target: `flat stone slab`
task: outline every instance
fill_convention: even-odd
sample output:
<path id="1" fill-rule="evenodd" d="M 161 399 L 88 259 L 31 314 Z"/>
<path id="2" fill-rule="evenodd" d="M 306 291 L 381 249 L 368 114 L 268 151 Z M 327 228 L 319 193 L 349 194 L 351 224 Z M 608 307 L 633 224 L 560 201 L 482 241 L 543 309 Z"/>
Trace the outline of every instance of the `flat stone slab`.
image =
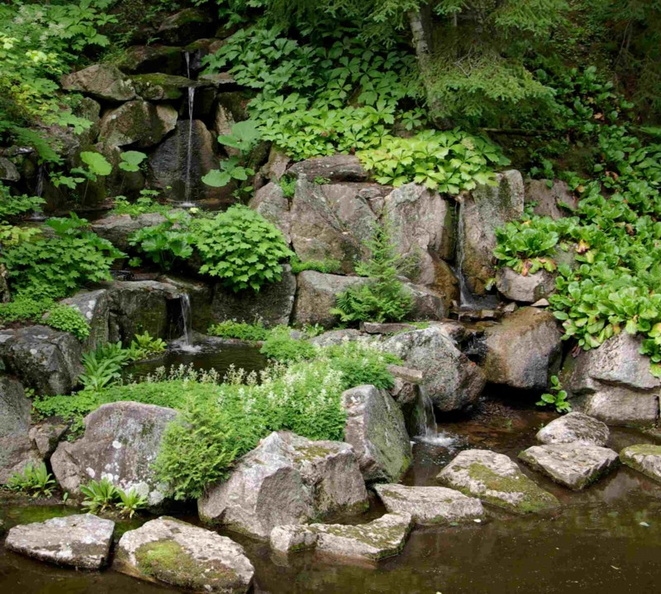
<path id="1" fill-rule="evenodd" d="M 99 569 L 106 564 L 109 554 L 115 522 L 89 514 L 83 514 L 49 519 L 43 522 L 16 526 L 9 530 L 5 544 L 7 549 L 39 560 L 82 569 Z"/>
<path id="2" fill-rule="evenodd" d="M 195 591 L 218 592 L 225 594 L 246 593 L 251 589 L 254 570 L 242 547 L 228 538 L 211 531 L 165 516 L 146 523 L 138 529 L 126 532 L 120 539 L 113 567 L 119 571 L 144 580 L 169 584 L 176 587 Z"/>
<path id="3" fill-rule="evenodd" d="M 415 523 L 425 525 L 472 520 L 482 518 L 485 514 L 483 506 L 479 499 L 469 497 L 458 491 L 449 488 L 432 486 L 424 487 L 407 486 L 396 484 L 378 484 L 373 487 L 383 502 L 388 512 L 411 515 Z"/>
<path id="4" fill-rule="evenodd" d="M 537 433 L 536 437 L 538 441 L 544 444 L 555 444 L 576 442 L 598 446 L 605 445 L 609 437 L 609 430 L 606 424 L 590 416 L 580 412 L 572 412 L 554 420 L 544 427 Z"/>
<path id="5" fill-rule="evenodd" d="M 270 539 L 271 547 L 277 552 L 285 554 L 305 550 L 315 549 L 319 552 L 335 556 L 360 560 L 375 561 L 399 554 L 403 548 L 410 532 L 414 520 L 410 514 L 387 514 L 369 523 L 360 525 L 319 524 L 279 526 L 273 529 Z"/>
<path id="6" fill-rule="evenodd" d="M 626 447 L 620 453 L 620 459 L 623 463 L 655 480 L 661 483 L 661 445 L 655 445 L 642 444 Z"/>
<path id="7" fill-rule="evenodd" d="M 593 483 L 613 469 L 619 462 L 617 453 L 608 448 L 576 442 L 574 443 L 563 443 L 530 447 L 519 454 L 519 458 L 536 470 L 548 475 L 552 480 L 573 490 L 580 490 Z"/>
<path id="8" fill-rule="evenodd" d="M 470 496 L 478 497 L 484 502 L 499 506 L 516 513 L 542 512 L 558 506 L 559 502 L 553 495 L 542 489 L 522 473 L 518 466 L 508 456 L 487 450 L 472 449 L 460 452 L 439 474 L 437 478 L 444 483 Z"/>

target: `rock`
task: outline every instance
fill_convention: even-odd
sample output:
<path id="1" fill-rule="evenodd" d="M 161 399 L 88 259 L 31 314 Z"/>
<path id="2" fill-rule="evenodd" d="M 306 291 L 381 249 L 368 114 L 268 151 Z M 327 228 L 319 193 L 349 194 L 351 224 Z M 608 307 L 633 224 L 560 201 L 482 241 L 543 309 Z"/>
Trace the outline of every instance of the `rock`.
<path id="1" fill-rule="evenodd" d="M 611 387 L 609 390 L 586 396 L 583 400 L 582 408 L 585 413 L 598 419 L 609 425 L 618 426 L 643 426 L 657 423 L 659 418 L 659 397 L 647 394 L 639 394 Z"/>
<path id="2" fill-rule="evenodd" d="M 387 339 L 383 344 L 383 349 L 402 359 L 406 366 L 422 371 L 425 378 L 422 385 L 438 410 L 445 412 L 466 409 L 476 401 L 485 385 L 484 373 L 458 349 L 452 340 L 442 328 L 435 326 L 429 328 L 402 333 Z"/>
<path id="3" fill-rule="evenodd" d="M 162 503 L 166 497 L 165 486 L 158 482 L 152 466 L 159 452 L 162 437 L 167 424 L 178 415 L 173 409 L 127 401 L 105 404 L 85 417 L 85 432 L 83 437 L 73 442 L 61 442 L 50 459 L 54 475 L 63 489 L 77 497 L 80 493 L 80 487 L 90 481 L 106 478 L 113 484 L 125 491 L 134 490 L 147 498 L 150 507 L 155 507 Z"/>
<path id="4" fill-rule="evenodd" d="M 334 155 L 330 156 L 309 159 L 293 164 L 287 172 L 293 176 L 299 176 L 303 174 L 311 181 L 318 179 L 324 179 L 330 182 L 365 182 L 368 178 L 368 173 L 363 167 L 358 157 L 351 155 Z"/>
<path id="5" fill-rule="evenodd" d="M 619 456 L 621 461 L 628 466 L 648 476 L 656 481 L 661 482 L 661 445 L 640 444 L 627 447 L 621 451 Z"/>
<path id="6" fill-rule="evenodd" d="M 555 289 L 555 276 L 544 270 L 525 276 L 514 271 L 513 269 L 507 267 L 498 269 L 496 276 L 496 287 L 501 294 L 507 299 L 523 303 L 534 303 L 551 294 Z"/>
<path id="7" fill-rule="evenodd" d="M 569 215 L 570 211 L 574 210 L 578 205 L 578 200 L 570 190 L 566 182 L 555 180 L 551 182 L 551 187 L 549 187 L 549 180 L 527 180 L 525 190 L 525 204 L 536 203 L 533 209 L 534 214 L 540 216 L 546 216 L 556 219 L 562 218 Z"/>
<path id="8" fill-rule="evenodd" d="M 129 101 L 135 98 L 135 90 L 130 80 L 115 66 L 108 64 L 97 64 L 63 77 L 61 83 L 65 90 L 85 93 L 99 99 L 120 102 Z"/>
<path id="9" fill-rule="evenodd" d="M 618 454 L 609 448 L 575 442 L 537 446 L 533 446 L 519 454 L 519 458 L 536 470 L 545 474 L 556 482 L 574 490 L 580 490 L 593 483 L 613 469 L 618 461 Z"/>
<path id="10" fill-rule="evenodd" d="M 380 323 L 366 322 L 361 324 L 361 329 L 368 334 L 384 334 L 386 335 L 409 331 L 418 329 L 414 325 L 405 323 Z"/>
<path id="11" fill-rule="evenodd" d="M 561 334 L 554 316 L 550 311 L 527 307 L 522 308 L 502 319 L 500 323 L 486 329 L 484 335 L 486 350 L 486 356 L 482 366 L 488 382 L 525 390 L 545 390 L 549 384 L 550 376 L 559 370 L 561 351 Z"/>
<path id="12" fill-rule="evenodd" d="M 278 184 L 271 182 L 259 189 L 249 203 L 250 207 L 276 226 L 283 234 L 287 243 L 291 243 L 291 214 L 289 210 L 289 201 L 284 197 L 282 189 Z"/>
<path id="13" fill-rule="evenodd" d="M 406 258 L 415 260 L 416 264 L 409 276 L 416 283 L 428 286 L 436 284 L 436 262 L 440 259 L 452 260 L 454 253 L 453 208 L 438 193 L 420 185 L 410 183 L 395 189 L 386 197 L 384 211 L 392 227 L 392 238 L 400 255 Z"/>
<path id="14" fill-rule="evenodd" d="M 558 500 L 551 494 L 543 490 L 523 474 L 517 465 L 506 455 L 487 450 L 472 449 L 460 452 L 438 475 L 438 479 L 450 486 L 468 495 L 477 497 L 487 503 L 502 507 L 512 512 L 523 513 L 540 512 L 551 509 L 559 505 Z"/>
<path id="15" fill-rule="evenodd" d="M 435 263 L 435 281 L 432 289 L 444 296 L 447 303 L 451 305 L 453 301 L 458 305 L 460 301 L 460 284 L 454 270 L 448 263 L 443 260 L 437 260 Z"/>
<path id="16" fill-rule="evenodd" d="M 168 308 L 171 328 L 168 332 L 170 336 L 174 336 L 176 331 L 180 337 L 184 332 L 184 324 L 182 308 L 183 304 L 182 299 L 184 294 L 188 296 L 190 307 L 191 326 L 193 330 L 202 334 L 206 334 L 211 323 L 213 323 L 212 304 L 213 286 L 203 282 L 168 274 L 158 276 L 155 281 L 175 287 L 180 296 L 178 305 L 170 301 L 165 304 Z"/>
<path id="17" fill-rule="evenodd" d="M 132 76 L 131 79 L 136 89 L 137 94 L 143 99 L 147 101 L 174 101 L 182 98 L 186 89 L 191 88 L 195 88 L 201 86 L 198 82 L 182 76 L 174 75 L 159 72 L 155 73 L 136 75 Z"/>
<path id="18" fill-rule="evenodd" d="M 16 329 L 0 331 L 0 359 L 7 370 L 15 375 L 28 387 L 35 389 L 39 394 L 48 395 L 68 394 L 78 383 L 78 377 L 83 370 L 80 361 L 82 354 L 81 344 L 72 334 L 56 330 L 46 326 L 36 325 Z"/>
<path id="19" fill-rule="evenodd" d="M 213 318 L 216 322 L 232 319 L 240 322 L 253 323 L 257 320 L 261 320 L 265 326 L 270 327 L 289 324 L 294 304 L 294 299 L 296 291 L 296 276 L 292 273 L 289 265 L 285 265 L 282 280 L 265 285 L 259 292 L 255 292 L 247 290 L 236 293 L 226 289 L 221 285 L 215 285 L 211 309 Z"/>
<path id="20" fill-rule="evenodd" d="M 495 230 L 510 221 L 518 219 L 523 213 L 524 205 L 524 185 L 520 172 L 511 170 L 496 175 L 497 186 L 480 185 L 466 197 L 461 205 L 458 226 L 458 260 L 470 291 L 476 295 L 484 295 L 486 291 L 486 283 L 496 275 L 493 252 L 496 245 Z"/>
<path id="21" fill-rule="evenodd" d="M 609 431 L 607 426 L 599 420 L 579 412 L 572 412 L 550 422 L 537 433 L 536 439 L 543 444 L 580 443 L 588 445 L 604 446 L 609 438 Z"/>
<path id="22" fill-rule="evenodd" d="M 158 29 L 158 37 L 168 44 L 180 45 L 184 45 L 205 37 L 213 31 L 213 21 L 209 15 L 200 9 L 194 8 L 187 8 L 168 17 L 163 21 Z"/>
<path id="23" fill-rule="evenodd" d="M 4 157 L 0 157 L 0 181 L 16 182 L 20 180 L 20 175 L 15 165 L 8 159 Z"/>
<path id="24" fill-rule="evenodd" d="M 6 268 L 4 264 L 0 264 L 0 303 L 8 303 L 11 299 L 11 292 L 7 280 L 8 273 Z"/>
<path id="25" fill-rule="evenodd" d="M 328 346 L 339 345 L 349 341 L 353 341 L 361 339 L 364 335 L 359 330 L 353 329 L 341 329 L 337 330 L 332 330 L 312 338 L 310 342 L 317 346 L 324 347 Z"/>
<path id="26" fill-rule="evenodd" d="M 201 592 L 246 593 L 250 590 L 254 573 L 254 569 L 242 547 L 228 538 L 202 528 L 168 517 L 161 517 L 146 523 L 139 528 L 124 533 L 119 541 L 117 553 L 113 566 L 116 570 L 146 581 L 161 582 L 179 588 Z"/>
<path id="27" fill-rule="evenodd" d="M 90 333 L 83 343 L 83 347 L 85 351 L 95 350 L 109 341 L 109 327 L 110 301 L 108 295 L 108 291 L 104 289 L 92 291 L 80 291 L 73 296 L 62 301 L 61 303 L 74 307 L 84 316 L 90 327 Z"/>
<path id="28" fill-rule="evenodd" d="M 31 402 L 25 395 L 23 388 L 20 382 L 5 376 L 0 376 L 0 484 L 5 484 L 14 473 L 20 472 L 29 464 L 36 464 L 40 462 L 41 458 L 28 437 L 30 422 Z"/>
<path id="29" fill-rule="evenodd" d="M 178 115 L 173 107 L 166 105 L 154 105 L 141 99 L 137 99 L 123 104 L 117 108 L 109 111 L 103 116 L 100 125 L 100 139 L 110 146 L 119 147 L 130 145 L 135 145 L 140 148 L 146 148 L 160 143 L 166 135 L 174 129 L 177 123 Z"/>
<path id="30" fill-rule="evenodd" d="M 378 484 L 374 488 L 389 513 L 410 514 L 415 523 L 425 525 L 463 521 L 483 518 L 485 514 L 483 507 L 479 499 L 469 497 L 455 490 L 442 487 L 407 486 L 396 484 Z"/>
<path id="31" fill-rule="evenodd" d="M 412 526 L 412 517 L 407 514 L 387 514 L 369 523 L 355 526 L 336 524 L 314 524 L 307 526 L 286 526 L 276 527 L 271 534 L 270 545 L 277 552 L 285 554 L 306 549 L 314 549 L 318 552 L 340 557 L 372 561 L 376 561 L 399 554 L 404 546 Z"/>
<path id="32" fill-rule="evenodd" d="M 39 560 L 80 569 L 98 570 L 107 563 L 115 522 L 89 514 L 83 514 L 49 519 L 44 522 L 16 526 L 9 530 L 5 543 L 7 549 Z"/>
<path id="33" fill-rule="evenodd" d="M 291 161 L 288 155 L 283 150 L 278 149 L 275 145 L 271 147 L 267 163 L 262 167 L 261 172 L 267 179 L 275 182 L 280 180 L 284 175 Z"/>
<path id="34" fill-rule="evenodd" d="M 351 447 L 345 443 L 328 441 L 312 441 L 287 432 L 271 433 L 259 446 L 241 459 L 227 480 L 211 487 L 198 502 L 198 512 L 203 521 L 224 526 L 229 529 L 259 538 L 268 538 L 273 528 L 282 525 L 305 523 L 315 518 L 336 513 L 357 513 L 367 509 L 367 494 L 356 458 Z"/>
<path id="35" fill-rule="evenodd" d="M 91 223 L 91 229 L 101 237 L 108 240 L 117 248 L 125 252 L 130 249 L 129 238 L 132 234 L 140 229 L 147 227 L 155 226 L 165 222 L 165 218 L 162 214 L 156 213 L 147 213 L 133 217 L 129 215 L 112 215 L 101 218 Z"/>
<path id="36" fill-rule="evenodd" d="M 68 429 L 66 424 L 48 421 L 45 421 L 30 428 L 28 435 L 34 447 L 38 452 L 40 457 L 44 459 L 48 458 L 53 453 L 62 437 Z"/>
<path id="37" fill-rule="evenodd" d="M 412 464 L 412 454 L 410 441 L 401 410 L 388 393 L 371 385 L 362 385 L 346 391 L 342 394 L 342 405 L 347 412 L 345 431 L 345 439 L 353 447 L 365 480 L 370 481 L 398 481 Z"/>
<path id="38" fill-rule="evenodd" d="M 407 317 L 412 320 L 417 321 L 439 321 L 444 319 L 447 315 L 449 309 L 450 303 L 446 296 L 426 287 L 406 282 L 405 287 L 410 292 L 413 302 L 412 309 Z"/>
<path id="39" fill-rule="evenodd" d="M 168 302 L 181 299 L 181 292 L 174 285 L 152 281 L 116 281 L 107 285 L 110 303 L 109 339 L 112 343 L 120 340 L 127 345 L 136 334 L 147 332 L 153 337 L 160 338 L 166 338 L 168 334 L 169 323 Z"/>
<path id="40" fill-rule="evenodd" d="M 180 47 L 176 47 L 163 45 L 148 45 L 144 46 L 132 46 L 127 48 L 116 64 L 124 72 L 135 74 L 144 74 L 157 72 L 175 75 L 181 72 L 183 67 L 183 53 Z"/>

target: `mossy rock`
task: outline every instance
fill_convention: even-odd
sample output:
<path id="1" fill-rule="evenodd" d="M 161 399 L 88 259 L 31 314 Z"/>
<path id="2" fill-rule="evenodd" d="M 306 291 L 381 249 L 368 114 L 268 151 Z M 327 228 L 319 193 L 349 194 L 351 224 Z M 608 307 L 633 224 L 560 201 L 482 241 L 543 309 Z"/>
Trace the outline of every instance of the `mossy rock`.
<path id="1" fill-rule="evenodd" d="M 620 459 L 623 463 L 636 470 L 642 473 L 656 481 L 661 482 L 661 445 L 641 444 L 625 447 L 620 453 Z"/>

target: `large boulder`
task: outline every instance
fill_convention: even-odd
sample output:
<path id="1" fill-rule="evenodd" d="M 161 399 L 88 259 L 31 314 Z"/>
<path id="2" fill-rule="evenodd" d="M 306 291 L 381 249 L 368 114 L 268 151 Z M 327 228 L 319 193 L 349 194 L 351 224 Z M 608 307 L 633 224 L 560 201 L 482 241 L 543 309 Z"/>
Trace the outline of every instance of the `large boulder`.
<path id="1" fill-rule="evenodd" d="M 52 395 L 67 394 L 77 385 L 79 376 L 83 370 L 80 361 L 82 354 L 81 344 L 72 334 L 56 330 L 46 326 L 37 325 L 11 330 L 0 331 L 0 359 L 5 369 L 17 376 L 25 386 L 35 389 L 38 393 Z"/>
<path id="2" fill-rule="evenodd" d="M 518 466 L 506 455 L 487 450 L 472 449 L 460 452 L 438 475 L 438 479 L 451 487 L 459 490 L 467 495 L 480 498 L 484 502 L 518 513 L 542 512 L 558 506 L 558 500 L 551 494 L 543 490 L 521 472 Z"/>
<path id="3" fill-rule="evenodd" d="M 480 185 L 462 200 L 458 224 L 458 260 L 470 291 L 476 295 L 484 295 L 488 281 L 496 275 L 493 251 L 496 246 L 495 230 L 509 222 L 517 219 L 523 214 L 524 204 L 524 186 L 521 174 L 516 169 L 497 174 L 497 182 L 496 186 Z"/>
<path id="4" fill-rule="evenodd" d="M 549 476 L 552 480 L 573 490 L 580 490 L 593 483 L 613 469 L 619 461 L 617 453 L 609 448 L 575 442 L 530 447 L 519 454 L 519 458 L 533 468 Z"/>
<path id="5" fill-rule="evenodd" d="M 135 145 L 140 148 L 146 148 L 157 144 L 170 132 L 176 128 L 178 113 L 173 107 L 166 105 L 157 105 L 141 100 L 134 100 L 123 104 L 115 109 L 108 111 L 103 117 L 100 124 L 100 139 L 106 144 L 113 147 L 121 147 L 129 145 Z"/>
<path id="6" fill-rule="evenodd" d="M 119 542 L 113 568 L 121 572 L 143 580 L 163 583 L 179 588 L 201 592 L 218 592 L 224 594 L 245 594 L 250 590 L 254 573 L 254 569 L 242 547 L 228 538 L 211 531 L 168 517 L 161 517 L 146 523 L 139 528 L 124 533 Z"/>
<path id="7" fill-rule="evenodd" d="M 263 539 L 268 538 L 273 528 L 282 525 L 306 523 L 315 518 L 337 513 L 355 513 L 364 511 L 367 506 L 367 494 L 357 461 L 350 444 L 330 441 L 314 441 L 286 432 L 273 433 L 262 441 L 259 446 L 241 459 L 228 479 L 210 488 L 198 502 L 198 512 L 203 521 L 224 526 L 229 529 Z"/>
<path id="8" fill-rule="evenodd" d="M 658 482 L 661 482 L 661 445 L 639 444 L 624 448 L 620 453 L 620 460 L 628 466 L 644 474 Z"/>
<path id="9" fill-rule="evenodd" d="M 21 471 L 29 464 L 36 464 L 42 460 L 37 451 L 33 446 L 29 437 L 31 404 L 25 394 L 21 383 L 11 378 L 4 376 L 0 376 L 0 484 L 5 484 L 13 474 Z"/>
<path id="10" fill-rule="evenodd" d="M 9 530 L 5 543 L 7 549 L 39 560 L 79 569 L 98 570 L 106 564 L 109 555 L 115 522 L 89 514 L 53 518 L 42 522 L 16 526 Z"/>
<path id="11" fill-rule="evenodd" d="M 167 17 L 160 25 L 158 29 L 158 37 L 169 44 L 184 45 L 204 37 L 212 31 L 213 27 L 213 20 L 207 12 L 197 8 L 186 8 Z"/>
<path id="12" fill-rule="evenodd" d="M 424 375 L 423 386 L 437 409 L 446 412 L 465 409 L 476 401 L 485 385 L 484 373 L 458 349 L 443 327 L 431 325 L 429 328 L 407 332 L 394 336 L 384 341 L 383 348 L 402 359 L 407 366 L 422 371 Z"/>
<path id="13" fill-rule="evenodd" d="M 109 338 L 109 326 L 110 304 L 108 293 L 106 289 L 91 291 L 80 291 L 71 297 L 61 302 L 75 308 L 84 316 L 90 327 L 90 333 L 83 343 L 83 347 L 85 351 L 94 350 L 108 342 Z"/>
<path id="14" fill-rule="evenodd" d="M 525 188 L 525 201 L 526 205 L 534 203 L 533 210 L 534 214 L 540 216 L 546 216 L 557 219 L 567 216 L 578 206 L 578 200 L 571 191 L 566 182 L 557 180 L 542 180 L 527 180 Z"/>
<path id="15" fill-rule="evenodd" d="M 370 481 L 384 481 L 391 482 L 400 480 L 412 463 L 412 455 L 410 439 L 407 432 L 403 415 L 400 409 L 388 393 L 371 385 L 362 385 L 346 391 L 342 394 L 342 405 L 347 413 L 345 432 L 345 440 L 353 446 L 365 480 Z"/>
<path id="16" fill-rule="evenodd" d="M 605 445 L 609 437 L 609 429 L 604 423 L 594 418 L 579 412 L 571 412 L 552 421 L 547 425 L 540 429 L 536 436 L 537 440 L 544 444 L 579 443 L 600 446 Z"/>
<path id="17" fill-rule="evenodd" d="M 18 170 L 12 161 L 4 157 L 0 157 L 0 181 L 16 182 L 20 180 L 20 175 Z"/>
<path id="18" fill-rule="evenodd" d="M 270 543 L 274 551 L 283 554 L 306 550 L 315 550 L 319 553 L 345 558 L 372 561 L 376 561 L 399 554 L 404 546 L 413 524 L 412 517 L 407 514 L 387 514 L 369 523 L 355 526 L 339 524 L 314 524 L 306 526 L 293 525 L 277 527 L 271 532 Z"/>
<path id="19" fill-rule="evenodd" d="M 62 77 L 62 86 L 65 90 L 85 93 L 99 99 L 120 102 L 129 101 L 135 98 L 135 90 L 130 80 L 115 66 L 108 64 L 97 64 Z"/>
<path id="20" fill-rule="evenodd" d="M 109 241 L 117 248 L 125 252 L 130 249 L 129 239 L 131 235 L 142 228 L 156 226 L 166 221 L 165 217 L 159 213 L 146 213 L 134 217 L 128 214 L 122 215 L 112 215 L 101 218 L 91 223 L 92 230 L 101 237 Z"/>
<path id="21" fill-rule="evenodd" d="M 51 458 L 53 472 L 62 488 L 76 497 L 80 495 L 80 487 L 92 480 L 108 479 L 111 483 L 125 491 L 134 490 L 147 498 L 150 507 L 156 507 L 166 499 L 166 488 L 157 480 L 153 466 L 160 450 L 162 438 L 167 424 L 178 415 L 173 409 L 128 401 L 105 404 L 84 418 L 85 432 L 83 437 L 73 442 L 61 442 Z"/>
<path id="22" fill-rule="evenodd" d="M 358 157 L 351 155 L 334 155 L 332 156 L 320 157 L 305 160 L 294 164 L 289 168 L 288 173 L 294 176 L 299 176 L 303 174 L 311 181 L 318 179 L 323 179 L 332 182 L 365 182 L 368 178 L 368 173 L 363 167 Z"/>
<path id="23" fill-rule="evenodd" d="M 291 214 L 289 210 L 289 200 L 284 196 L 282 188 L 277 183 L 271 182 L 259 189 L 249 203 L 250 207 L 276 226 L 282 232 L 288 244 L 291 242 Z"/>
<path id="24" fill-rule="evenodd" d="M 137 94 L 143 99 L 147 101 L 175 101 L 181 99 L 188 90 L 200 87 L 201 83 L 192 80 L 187 77 L 163 73 L 158 73 L 154 73 L 134 75 L 131 79 L 136 89 Z"/>
<path id="25" fill-rule="evenodd" d="M 555 276 L 547 271 L 543 270 L 525 276 L 516 272 L 512 268 L 507 267 L 498 269 L 496 276 L 496 288 L 506 299 L 522 303 L 534 303 L 550 295 L 555 290 Z"/>
<path id="26" fill-rule="evenodd" d="M 526 390 L 543 390 L 547 388 L 551 376 L 559 369 L 561 353 L 561 333 L 552 312 L 529 307 L 520 309 L 505 318 L 499 323 L 486 329 L 484 335 L 486 355 L 482 365 L 488 382 Z"/>
<path id="27" fill-rule="evenodd" d="M 567 358 L 562 373 L 563 386 L 574 396 L 585 413 L 611 425 L 643 425 L 656 423 L 659 417 L 659 400 L 661 396 L 661 379 L 652 375 L 648 358 L 640 354 L 641 339 L 623 332 L 609 339 L 596 349 L 581 352 L 576 358 Z"/>
<path id="28" fill-rule="evenodd" d="M 138 45 L 127 48 L 117 62 L 117 66 L 123 71 L 127 73 L 142 74 L 157 72 L 169 74 L 177 74 L 181 72 L 184 60 L 183 53 L 180 47 L 156 44 L 154 45 Z"/>
<path id="29" fill-rule="evenodd" d="M 257 292 L 246 290 L 236 293 L 225 288 L 220 284 L 215 286 L 211 308 L 212 318 L 217 321 L 222 321 L 231 319 L 241 322 L 253 323 L 257 320 L 261 320 L 267 327 L 289 324 L 294 304 L 294 299 L 296 291 L 296 278 L 288 265 L 284 267 L 282 279 L 278 282 L 270 283 Z"/>
<path id="30" fill-rule="evenodd" d="M 438 192 L 432 191 L 423 186 L 411 183 L 395 189 L 385 199 L 384 213 L 392 226 L 393 240 L 400 255 L 416 262 L 408 276 L 416 283 L 429 286 L 437 284 L 437 263 L 439 259 L 452 260 L 454 253 L 454 230 L 453 217 L 454 209 Z"/>

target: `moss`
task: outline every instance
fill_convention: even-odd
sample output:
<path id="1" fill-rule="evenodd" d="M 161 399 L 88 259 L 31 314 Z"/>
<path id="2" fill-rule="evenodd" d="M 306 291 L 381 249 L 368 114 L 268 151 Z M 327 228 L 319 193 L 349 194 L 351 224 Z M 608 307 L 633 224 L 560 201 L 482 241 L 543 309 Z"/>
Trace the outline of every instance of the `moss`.
<path id="1" fill-rule="evenodd" d="M 332 453 L 332 450 L 318 445 L 312 446 L 302 446 L 296 448 L 296 455 L 294 459 L 296 463 L 314 460 L 325 457 Z"/>
<path id="2" fill-rule="evenodd" d="M 369 524 L 361 526 L 337 525 L 325 525 L 319 528 L 310 527 L 311 531 L 320 534 L 330 534 L 342 538 L 351 539 L 365 544 L 380 551 L 368 556 L 375 560 L 398 554 L 403 548 L 405 544 L 405 537 L 410 530 L 409 526 L 404 532 L 404 539 L 402 536 L 402 526 L 374 526 Z"/>
<path id="3" fill-rule="evenodd" d="M 622 451 L 622 455 L 627 456 L 661 456 L 661 445 L 644 444 L 640 444 L 627 447 Z"/>

